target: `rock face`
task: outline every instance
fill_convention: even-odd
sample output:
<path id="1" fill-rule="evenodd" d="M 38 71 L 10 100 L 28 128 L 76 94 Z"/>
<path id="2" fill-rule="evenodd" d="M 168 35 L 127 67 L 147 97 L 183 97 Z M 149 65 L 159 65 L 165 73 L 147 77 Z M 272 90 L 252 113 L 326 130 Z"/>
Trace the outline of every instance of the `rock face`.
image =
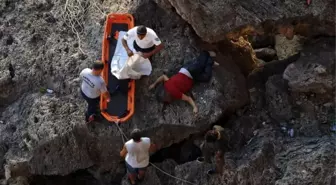
<path id="1" fill-rule="evenodd" d="M 0 164 L 7 164 L 12 163 L 22 169 L 29 169 L 25 176 L 34 175 L 66 175 L 77 170 L 97 166 L 101 172 L 117 168 L 121 160 L 119 152 L 123 144 L 122 138 L 116 126 L 109 123 L 95 123 L 88 127 L 83 120 L 86 104 L 78 92 L 79 86 L 78 75 L 81 70 L 90 66 L 91 62 L 100 57 L 103 22 L 100 18 L 101 14 L 96 8 L 109 5 L 113 1 L 106 1 L 104 6 L 93 1 L 86 5 L 91 16 L 85 17 L 80 44 L 69 28 L 65 26 L 61 14 L 65 5 L 63 1 L 29 1 L 26 7 L 21 1 L 10 1 L 9 6 L 3 7 L 6 15 L 1 18 L 0 32 L 4 34 L 1 39 L 3 52 L 1 56 L 0 70 L 1 76 L 1 104 L 3 108 L 0 119 L 0 141 L 4 146 L 0 153 Z M 216 76 L 208 83 L 194 85 L 193 93 L 199 110 L 199 115 L 194 115 L 190 106 L 183 102 L 176 102 L 162 111 L 162 105 L 156 101 L 153 92 L 148 92 L 148 86 L 160 75 L 177 71 L 184 63 L 196 57 L 200 49 L 193 46 L 193 34 L 189 26 L 176 14 L 163 12 L 153 1 L 140 1 L 129 7 L 137 20 L 137 24 L 144 24 L 156 30 L 165 45 L 165 49 L 154 57 L 152 75 L 137 82 L 136 113 L 129 122 L 121 125 L 127 136 L 133 128 L 139 128 L 156 143 L 159 149 L 181 141 L 190 135 L 204 131 L 226 111 L 233 111 L 247 103 L 247 95 L 242 74 L 226 69 L 218 69 L 217 72 L 224 81 L 219 82 Z M 54 94 L 44 94 L 43 88 L 49 88 L 54 90 Z M 15 169 L 10 167 L 7 171 L 15 179 Z M 120 11 L 127 2 L 117 2 Z M 10 63 L 13 64 L 15 77 L 11 75 Z M 155 17 L 156 20 L 149 22 L 147 17 Z M 119 10 L 115 6 L 107 12 Z M 19 10 L 23 13 L 19 16 L 15 13 Z M 242 98 L 236 95 L 240 91 Z M 81 7 L 87 4 L 77 4 Z M 68 4 L 69 9 L 73 4 Z"/>
<path id="2" fill-rule="evenodd" d="M 14 0 L 0 2 L 0 179 L 6 179 L 9 184 L 28 184 L 29 179 L 38 176 L 45 178 L 56 175 L 62 176 L 70 174 L 79 170 L 88 169 L 95 178 L 111 184 L 112 178 L 120 181 L 125 172 L 123 161 L 118 155 L 124 141 L 116 125 L 102 121 L 87 125 L 83 121 L 86 104 L 78 92 L 80 83 L 78 77 L 79 72 L 100 57 L 104 21 L 106 12 L 131 12 L 136 19 L 136 24 L 143 24 L 154 29 L 164 43 L 165 49 L 153 57 L 153 72 L 150 77 L 145 77 L 136 82 L 136 112 L 130 121 L 120 126 L 127 136 L 133 128 L 142 128 L 144 136 L 149 136 L 160 149 L 182 141 L 193 135 L 201 134 L 215 123 L 223 125 L 231 133 L 230 140 L 231 150 L 225 153 L 224 173 L 209 177 L 204 173 L 214 165 L 193 161 L 200 151 L 193 145 L 184 145 L 181 150 L 184 154 L 177 154 L 185 164 L 177 164 L 171 159 L 155 165 L 171 174 L 188 181 L 206 185 L 231 184 L 275 184 L 279 185 L 292 184 L 329 184 L 335 177 L 335 145 L 329 129 L 335 118 L 334 90 L 335 86 L 335 38 L 318 39 L 316 42 L 298 43 L 295 35 L 289 39 L 285 36 L 266 35 L 270 41 L 266 44 L 261 41 L 250 44 L 245 37 L 241 35 L 231 42 L 238 48 L 220 48 L 221 42 L 214 46 L 218 51 L 217 61 L 221 66 L 214 68 L 214 76 L 209 83 L 196 84 L 192 91 L 200 113 L 194 115 L 190 106 L 184 102 L 176 102 L 163 109 L 162 104 L 158 103 L 148 87 L 156 78 L 164 73 L 172 75 L 188 61 L 194 59 L 202 48 L 198 47 L 196 33 L 205 41 L 213 42 L 225 39 L 225 34 L 238 27 L 248 24 L 257 24 L 269 19 L 280 19 L 284 17 L 300 17 L 312 13 L 316 19 L 325 20 L 319 33 L 324 33 L 323 25 L 334 25 L 334 1 L 324 0 L 307 7 L 299 0 L 289 2 L 261 1 L 199 1 L 155 0 L 121 1 L 117 0 L 93 1 L 75 4 L 81 1 L 72 1 L 66 6 L 64 1 L 29 0 L 25 1 Z M 275 46 L 276 53 L 280 60 L 271 61 L 256 69 L 253 50 L 254 44 L 263 47 Z M 148 169 L 146 180 L 142 184 L 164 185 L 183 184 L 183 182 L 170 178 L 153 166 Z M 79 35 L 74 34 L 63 19 L 65 7 L 72 10 L 81 20 L 77 26 Z M 294 138 L 282 133 L 279 126 L 294 129 Z M 288 52 L 287 43 L 294 43 L 293 52 Z M 45 87 L 54 90 L 54 94 L 44 94 Z M 129 184 L 125 177 L 121 184 Z M 0 180 L 0 184 L 6 184 L 5 180 Z M 193 154 L 189 148 L 195 149 Z"/>
<path id="3" fill-rule="evenodd" d="M 334 10 L 335 8 L 333 0 L 325 0 L 313 3 L 308 7 L 300 0 L 281 2 L 275 0 L 267 1 L 259 0 L 251 2 L 246 0 L 227 0 L 223 1 L 211 0 L 212 1 L 204 0 L 198 1 L 197 3 L 191 0 L 182 1 L 176 0 L 154 0 L 160 5 L 169 11 L 173 6 L 177 13 L 192 26 L 198 35 L 203 39 L 209 42 L 216 42 L 223 39 L 225 34 L 239 27 L 247 25 L 256 25 L 261 23 L 266 20 L 277 20 L 288 17 L 304 17 L 310 15 L 314 16 L 321 20 L 326 20 L 335 25 L 335 19 L 334 21 L 335 14 Z"/>
<path id="4" fill-rule="evenodd" d="M 320 47 L 321 51 L 317 51 L 312 48 L 308 48 L 302 55 L 303 55 L 298 61 L 288 66 L 285 71 L 283 76 L 288 82 L 289 87 L 295 92 L 313 93 L 317 93 L 324 94 L 333 91 L 335 87 L 335 69 L 334 71 L 335 63 L 335 51 L 333 45 L 330 41 L 324 42 L 320 40 L 313 43 L 314 47 Z"/>

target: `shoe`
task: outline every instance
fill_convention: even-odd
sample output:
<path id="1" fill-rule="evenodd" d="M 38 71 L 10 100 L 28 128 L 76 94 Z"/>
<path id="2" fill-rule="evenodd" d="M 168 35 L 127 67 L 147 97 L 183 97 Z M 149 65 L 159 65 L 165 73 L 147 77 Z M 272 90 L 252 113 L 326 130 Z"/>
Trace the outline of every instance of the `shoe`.
<path id="1" fill-rule="evenodd" d="M 93 114 L 94 115 L 90 115 L 88 119 L 88 123 L 90 123 L 94 121 L 95 119 L 95 115 Z"/>
<path id="2" fill-rule="evenodd" d="M 217 172 L 213 169 L 211 169 L 207 171 L 207 175 L 212 175 L 216 173 Z"/>
<path id="3" fill-rule="evenodd" d="M 215 61 L 214 62 L 214 66 L 219 66 L 219 63 Z"/>
<path id="4" fill-rule="evenodd" d="M 208 51 L 210 56 L 212 57 L 216 57 L 216 53 L 213 51 Z"/>

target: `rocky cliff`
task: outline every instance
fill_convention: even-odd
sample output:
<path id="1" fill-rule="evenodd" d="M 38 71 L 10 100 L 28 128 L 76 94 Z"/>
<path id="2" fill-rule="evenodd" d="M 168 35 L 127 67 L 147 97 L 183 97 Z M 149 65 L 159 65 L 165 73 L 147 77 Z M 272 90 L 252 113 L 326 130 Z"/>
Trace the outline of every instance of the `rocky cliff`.
<path id="1" fill-rule="evenodd" d="M 127 184 L 126 179 L 122 180 L 125 170 L 119 155 L 123 142 L 121 135 L 116 126 L 105 121 L 88 125 L 82 120 L 86 105 L 78 93 L 79 85 L 78 75 L 81 70 L 89 66 L 92 61 L 101 57 L 101 45 L 105 15 L 110 12 L 129 12 L 133 14 L 137 24 L 143 24 L 154 29 L 165 44 L 165 49 L 153 58 L 153 72 L 149 78 L 144 78 L 136 82 L 136 112 L 132 119 L 121 126 L 127 136 L 133 128 L 139 128 L 157 144 L 159 148 L 165 150 L 174 144 L 190 140 L 197 149 L 202 134 L 214 124 L 220 124 L 234 133 L 231 138 L 233 149 L 225 154 L 226 161 L 223 174 L 208 177 L 205 173 L 212 165 L 195 162 L 193 157 L 179 157 L 155 164 L 171 174 L 197 184 L 330 184 L 335 177 L 335 137 L 329 128 L 335 121 L 335 103 L 334 99 L 335 79 L 335 6 L 333 1 L 325 0 L 306 6 L 304 1 L 256 1 L 252 2 L 238 1 L 200 1 L 148 0 L 128 1 L 124 0 L 92 1 L 59 1 L 39 0 L 35 1 L 1 0 L 0 5 L 0 163 L 0 182 L 12 184 L 76 184 L 72 179 L 89 178 L 88 184 Z M 196 57 L 201 49 L 217 50 L 218 55 L 216 60 L 220 63 L 210 83 L 196 85 L 192 91 L 199 109 L 199 115 L 193 115 L 191 108 L 183 102 L 174 103 L 164 110 L 147 87 L 155 78 L 164 73 L 171 74 L 177 70 L 186 62 Z M 183 184 L 183 182 L 173 179 L 152 167 L 144 184 Z M 179 152 L 187 155 L 190 145 L 183 145 Z M 54 89 L 54 94 L 45 93 L 45 88 Z M 287 136 L 290 129 L 294 129 L 294 137 Z M 88 172 L 83 177 L 81 170 Z"/>

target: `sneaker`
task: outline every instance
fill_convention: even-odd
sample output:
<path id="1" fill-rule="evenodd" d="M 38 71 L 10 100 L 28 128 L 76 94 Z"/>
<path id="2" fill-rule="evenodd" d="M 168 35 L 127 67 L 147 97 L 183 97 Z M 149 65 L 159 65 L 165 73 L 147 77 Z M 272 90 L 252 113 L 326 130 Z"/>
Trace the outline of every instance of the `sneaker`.
<path id="1" fill-rule="evenodd" d="M 212 175 L 216 173 L 215 169 L 211 169 L 207 171 L 207 175 Z"/>
<path id="2" fill-rule="evenodd" d="M 213 51 L 208 51 L 211 57 L 216 57 L 216 53 Z"/>
<path id="3" fill-rule="evenodd" d="M 94 114 L 90 116 L 89 115 L 88 122 L 89 123 L 90 123 L 94 121 L 95 119 L 95 115 Z"/>
<path id="4" fill-rule="evenodd" d="M 219 66 L 219 63 L 215 61 L 214 62 L 214 66 Z"/>

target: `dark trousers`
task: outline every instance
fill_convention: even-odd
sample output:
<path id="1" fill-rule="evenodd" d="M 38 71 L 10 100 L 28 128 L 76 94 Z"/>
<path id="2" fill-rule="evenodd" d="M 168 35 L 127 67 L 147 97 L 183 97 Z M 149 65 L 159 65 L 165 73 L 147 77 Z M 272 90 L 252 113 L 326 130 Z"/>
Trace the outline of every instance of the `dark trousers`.
<path id="1" fill-rule="evenodd" d="M 85 114 L 86 121 L 88 121 L 88 119 L 91 115 L 96 114 L 97 114 L 97 109 L 99 108 L 100 96 L 96 98 L 93 99 L 88 97 L 84 94 L 82 90 L 81 89 L 81 94 L 82 96 L 86 101 L 88 105 L 87 112 Z"/>
<path id="2" fill-rule="evenodd" d="M 214 62 L 212 58 L 210 56 L 209 52 L 205 51 L 202 51 L 200 55 L 198 56 L 196 60 L 188 62 L 188 63 L 183 66 L 183 68 L 187 69 L 193 78 L 194 81 L 203 82 L 209 82 L 212 76 L 212 69 Z"/>
<path id="3" fill-rule="evenodd" d="M 155 45 L 153 45 L 153 46 L 149 48 L 145 48 L 145 49 L 138 46 L 136 42 L 134 40 L 133 45 L 134 48 L 137 52 L 148 53 L 154 50 L 155 49 Z"/>

